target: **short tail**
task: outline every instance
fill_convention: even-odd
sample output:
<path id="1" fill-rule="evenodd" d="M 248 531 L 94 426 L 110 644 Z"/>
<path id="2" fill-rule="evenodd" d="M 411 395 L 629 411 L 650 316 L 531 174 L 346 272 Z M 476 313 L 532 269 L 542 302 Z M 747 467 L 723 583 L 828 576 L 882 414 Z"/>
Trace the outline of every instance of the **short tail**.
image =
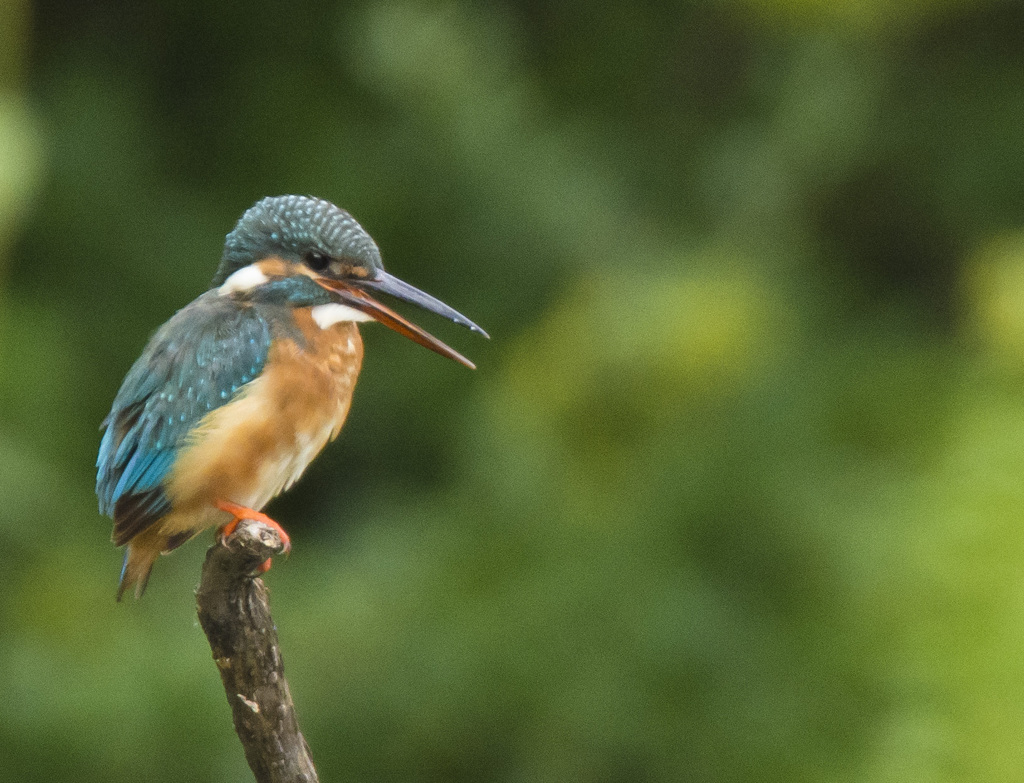
<path id="1" fill-rule="evenodd" d="M 126 549 L 115 600 L 120 602 L 126 590 L 134 584 L 136 599 L 141 598 L 145 591 L 156 558 L 159 553 L 159 549 L 154 550 L 141 546 L 137 541 L 128 545 Z"/>

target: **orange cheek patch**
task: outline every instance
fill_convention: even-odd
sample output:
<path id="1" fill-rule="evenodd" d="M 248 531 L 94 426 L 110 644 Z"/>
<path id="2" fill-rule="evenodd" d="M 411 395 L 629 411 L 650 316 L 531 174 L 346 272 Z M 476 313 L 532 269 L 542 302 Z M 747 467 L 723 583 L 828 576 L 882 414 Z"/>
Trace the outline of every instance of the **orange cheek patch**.
<path id="1" fill-rule="evenodd" d="M 289 276 L 304 269 L 305 268 L 276 256 L 263 259 L 257 262 L 255 266 L 268 277 L 278 277 Z"/>

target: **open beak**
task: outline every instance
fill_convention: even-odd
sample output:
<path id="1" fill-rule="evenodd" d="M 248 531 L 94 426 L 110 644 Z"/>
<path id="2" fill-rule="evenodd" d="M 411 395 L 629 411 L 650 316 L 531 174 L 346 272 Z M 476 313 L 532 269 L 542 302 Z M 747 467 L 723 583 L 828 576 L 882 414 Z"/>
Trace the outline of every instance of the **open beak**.
<path id="1" fill-rule="evenodd" d="M 335 294 L 339 302 L 360 311 L 424 347 L 473 369 L 475 364 L 429 333 L 386 306 L 372 296 L 370 292 L 387 294 L 420 307 L 448 319 L 485 337 L 489 337 L 485 331 L 467 318 L 439 300 L 382 270 L 378 270 L 373 279 L 340 279 L 324 277 L 316 278 L 318 283 Z"/>

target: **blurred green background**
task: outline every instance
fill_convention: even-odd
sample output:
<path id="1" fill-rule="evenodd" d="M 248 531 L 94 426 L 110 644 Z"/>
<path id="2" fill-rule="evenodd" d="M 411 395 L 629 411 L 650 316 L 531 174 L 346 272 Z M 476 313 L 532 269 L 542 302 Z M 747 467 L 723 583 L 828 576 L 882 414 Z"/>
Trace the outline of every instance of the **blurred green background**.
<path id="1" fill-rule="evenodd" d="M 293 491 L 269 509 L 293 534 L 294 553 L 267 576 L 299 715 L 324 781 L 468 781 L 624 783 L 666 781 L 1016 781 L 1024 778 L 1024 3 L 1007 0 L 739 0 L 618 3 L 215 2 L 2 2 L 0 12 L 0 781 L 249 781 L 192 599 L 207 536 L 159 562 L 145 600 L 113 603 L 120 560 L 92 495 L 99 422 L 150 332 L 208 285 L 226 233 L 243 210 L 265 194 L 314 193 L 350 209 L 379 242 L 390 271 L 452 304 L 492 332 L 490 344 L 438 320 L 418 319 L 480 364 L 474 374 L 380 328 L 366 327 L 366 365 L 346 430 Z"/>

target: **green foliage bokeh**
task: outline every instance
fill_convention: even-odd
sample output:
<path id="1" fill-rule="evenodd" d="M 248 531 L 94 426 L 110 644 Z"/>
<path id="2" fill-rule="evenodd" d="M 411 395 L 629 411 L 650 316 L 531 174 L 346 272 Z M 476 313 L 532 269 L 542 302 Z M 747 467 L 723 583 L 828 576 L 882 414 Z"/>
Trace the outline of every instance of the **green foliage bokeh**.
<path id="1" fill-rule="evenodd" d="M 366 327 L 367 358 L 348 425 L 298 486 L 269 509 L 293 534 L 294 553 L 267 575 L 297 709 L 324 780 L 631 783 L 635 781 L 1015 781 L 1024 771 L 1024 194 L 1024 7 L 1010 0 L 696 0 L 665 3 L 267 2 L 13 3 L 0 10 L 0 781 L 250 780 L 192 604 L 203 541 L 160 561 L 143 602 L 113 603 L 119 561 L 92 493 L 99 421 L 149 332 L 205 288 L 234 219 L 262 195 L 311 192 L 348 208 L 379 241 L 388 269 L 478 320 L 492 341 L 417 318 L 480 365 L 473 374 L 379 328 Z"/>

